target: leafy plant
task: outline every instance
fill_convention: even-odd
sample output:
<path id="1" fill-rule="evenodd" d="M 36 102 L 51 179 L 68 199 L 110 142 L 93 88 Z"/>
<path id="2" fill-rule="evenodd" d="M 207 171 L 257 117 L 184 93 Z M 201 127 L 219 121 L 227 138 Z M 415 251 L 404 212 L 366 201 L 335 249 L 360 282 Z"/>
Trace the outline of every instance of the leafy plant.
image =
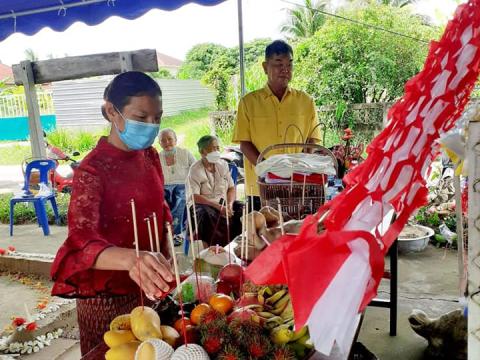
<path id="1" fill-rule="evenodd" d="M 300 42 L 295 48 L 295 70 L 294 85 L 301 88 L 314 97 L 318 105 L 325 104 L 335 104 L 339 101 L 350 103 L 389 102 L 402 95 L 405 82 L 420 70 L 428 50 L 427 44 L 408 38 L 398 36 L 362 25 L 332 18 L 326 21 L 321 30 L 309 38 Z M 340 10 L 340 15 L 362 22 L 385 28 L 419 39 L 429 40 L 439 36 L 439 29 L 424 25 L 421 20 L 404 8 L 372 4 L 364 8 Z"/>
<path id="2" fill-rule="evenodd" d="M 32 204 L 24 203 L 15 204 L 14 213 L 14 225 L 36 223 L 37 221 L 34 208 Z M 70 194 L 57 193 L 56 199 L 60 217 L 61 225 L 67 225 L 67 215 L 70 198 Z M 10 200 L 14 194 L 0 194 L 0 223 L 9 224 L 10 207 Z M 47 214 L 50 225 L 54 223 L 54 215 L 50 205 L 47 205 Z"/>

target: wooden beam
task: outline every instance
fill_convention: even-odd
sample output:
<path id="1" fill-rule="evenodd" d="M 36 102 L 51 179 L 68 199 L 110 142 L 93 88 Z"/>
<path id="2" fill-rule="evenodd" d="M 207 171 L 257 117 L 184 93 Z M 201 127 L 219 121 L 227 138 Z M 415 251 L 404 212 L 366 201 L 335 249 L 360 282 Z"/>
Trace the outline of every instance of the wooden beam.
<path id="1" fill-rule="evenodd" d="M 28 112 L 28 119 L 32 156 L 35 158 L 46 158 L 46 150 L 40 118 L 40 113 L 38 103 L 36 90 L 34 82 L 34 76 L 32 70 L 32 63 L 27 60 L 19 64 L 21 72 L 19 74 L 21 82 L 24 86 L 25 93 Z"/>
<path id="2" fill-rule="evenodd" d="M 125 62 L 130 60 L 122 61 L 122 54 L 125 59 L 125 53 L 114 52 L 114 53 L 95 54 L 91 55 L 70 57 L 48 60 L 32 62 L 32 67 L 34 84 L 50 83 L 50 82 L 76 79 L 97 76 L 119 74 L 125 67 Z M 158 67 L 156 50 L 150 49 L 145 49 L 126 53 L 130 55 L 131 69 L 136 71 L 153 72 L 158 71 Z M 19 85 L 23 84 L 21 64 L 13 66 L 15 84 Z"/>

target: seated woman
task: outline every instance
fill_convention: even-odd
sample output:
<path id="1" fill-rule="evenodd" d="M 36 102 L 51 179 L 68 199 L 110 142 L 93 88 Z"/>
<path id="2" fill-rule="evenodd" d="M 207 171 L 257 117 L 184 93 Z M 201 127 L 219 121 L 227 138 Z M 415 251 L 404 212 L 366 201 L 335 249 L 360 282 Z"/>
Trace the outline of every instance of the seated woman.
<path id="1" fill-rule="evenodd" d="M 159 141 L 163 150 L 160 153 L 160 160 L 164 176 L 165 199 L 169 205 L 173 218 L 174 235 L 175 244 L 179 246 L 183 239 L 182 235 L 185 218 L 185 183 L 190 166 L 196 161 L 193 155 L 187 150 L 176 146 L 177 142 L 177 136 L 173 129 L 167 128 L 161 130 L 159 136 Z"/>
<path id="2" fill-rule="evenodd" d="M 68 237 L 58 251 L 52 266 L 51 273 L 54 283 L 51 295 L 76 299 L 81 351 L 83 356 L 102 341 L 104 332 L 108 331 L 110 321 L 117 316 L 127 313 L 140 304 L 140 291 L 144 291 L 149 298 L 160 298 L 170 289 L 169 284 L 173 279 L 169 262 L 170 254 L 164 231 L 164 222 L 171 222 L 170 210 L 163 200 L 163 176 L 157 151 L 151 146 L 157 137 L 162 111 L 161 91 L 157 83 L 144 73 L 131 71 L 116 76 L 105 89 L 103 113 L 111 124 L 109 135 L 101 138 L 96 146 L 81 163 L 74 175 L 73 188 L 68 214 Z M 150 217 L 154 212 L 157 216 L 160 239 L 159 249 L 151 249 L 145 218 Z M 138 232 L 139 258 L 135 251 L 131 204 L 132 198 L 135 202 Z"/>
<path id="3" fill-rule="evenodd" d="M 206 135 L 199 139 L 197 143 L 198 148 L 201 155 L 201 159 L 194 163 L 190 169 L 188 179 L 195 202 L 196 206 L 196 213 L 198 225 L 198 239 L 209 245 L 217 245 L 225 246 L 228 242 L 241 233 L 241 220 L 243 206 L 241 202 L 235 200 L 236 193 L 233 181 L 231 177 L 228 165 L 225 161 L 220 158 L 218 139 L 214 136 Z M 230 237 L 227 233 L 227 215 L 229 217 Z M 190 212 L 193 218 L 193 208 Z"/>

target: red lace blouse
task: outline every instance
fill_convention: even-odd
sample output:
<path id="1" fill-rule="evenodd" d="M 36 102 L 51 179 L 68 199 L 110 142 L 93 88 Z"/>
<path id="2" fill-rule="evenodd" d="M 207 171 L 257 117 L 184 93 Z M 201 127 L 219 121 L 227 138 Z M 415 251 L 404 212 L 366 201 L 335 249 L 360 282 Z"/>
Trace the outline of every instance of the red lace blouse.
<path id="1" fill-rule="evenodd" d="M 138 290 L 137 285 L 130 279 L 127 271 L 108 271 L 91 269 L 98 255 L 106 248 L 111 246 L 134 248 L 134 237 L 130 199 L 135 200 L 140 250 L 150 250 L 149 232 L 144 219 L 155 211 L 161 238 L 161 251 L 168 257 L 170 253 L 164 232 L 164 221 L 172 221 L 170 212 L 164 201 L 163 176 L 157 151 L 153 147 L 140 151 L 123 151 L 108 143 L 107 138 L 103 137 L 92 151 L 81 163 L 74 176 L 73 189 L 68 214 L 68 237 L 58 251 L 51 270 L 51 275 L 55 283 L 52 290 L 52 295 L 67 297 L 92 297 L 100 294 L 111 295 L 124 295 Z M 151 224 L 153 233 L 153 220 Z"/>

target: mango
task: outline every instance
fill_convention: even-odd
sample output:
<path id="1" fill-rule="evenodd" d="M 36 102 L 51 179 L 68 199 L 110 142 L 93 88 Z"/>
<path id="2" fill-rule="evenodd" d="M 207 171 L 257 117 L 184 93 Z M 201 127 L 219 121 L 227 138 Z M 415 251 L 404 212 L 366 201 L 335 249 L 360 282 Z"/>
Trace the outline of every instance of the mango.
<path id="1" fill-rule="evenodd" d="M 170 346 L 175 347 L 179 338 L 180 338 L 180 335 L 177 330 L 170 326 L 162 325 L 161 326 L 161 330 L 163 338 L 163 342 L 164 341 L 170 345 Z"/>
<path id="2" fill-rule="evenodd" d="M 160 326 L 161 326 L 160 318 L 156 311 L 149 307 L 145 306 L 138 306 L 132 310 L 130 316 L 130 320 L 132 331 L 136 338 L 142 341 L 153 338 L 161 339 L 163 338 Z"/>
<path id="3" fill-rule="evenodd" d="M 103 337 L 104 341 L 109 348 L 111 348 L 136 340 L 136 339 L 132 331 L 128 330 L 110 330 L 110 331 L 105 332 Z"/>
<path id="4" fill-rule="evenodd" d="M 130 318 L 130 314 L 124 314 L 118 316 L 114 318 L 110 324 L 110 330 L 129 330 L 131 329 Z"/>
<path id="5" fill-rule="evenodd" d="M 127 343 L 116 346 L 107 351 L 105 355 L 105 360 L 135 360 L 135 354 L 137 349 L 141 342 L 135 341 L 131 342 Z"/>

